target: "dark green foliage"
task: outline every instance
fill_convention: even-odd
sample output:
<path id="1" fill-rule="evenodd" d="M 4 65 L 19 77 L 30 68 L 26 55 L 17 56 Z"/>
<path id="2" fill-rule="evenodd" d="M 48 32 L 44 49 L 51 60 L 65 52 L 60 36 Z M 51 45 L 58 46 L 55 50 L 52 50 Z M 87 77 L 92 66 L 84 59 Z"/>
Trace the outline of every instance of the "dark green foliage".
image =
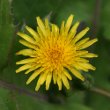
<path id="1" fill-rule="evenodd" d="M 91 92 L 84 92 L 89 89 L 93 86 L 97 86 L 105 89 L 106 90 L 110 91 L 110 37 L 109 32 L 110 34 L 110 1 L 108 0 L 104 1 L 104 0 L 0 0 L 0 106 L 0 110 L 57 110 L 110 110 L 110 99 L 95 93 Z M 25 83 L 28 77 L 22 73 L 16 74 L 15 71 L 17 67 L 14 63 L 21 58 L 14 55 L 19 50 L 24 47 L 18 43 L 19 37 L 15 35 L 17 31 L 22 30 L 24 25 L 26 24 L 36 29 L 36 16 L 40 16 L 40 17 L 44 18 L 50 14 L 51 12 L 50 21 L 56 23 L 60 25 L 62 20 L 67 18 L 70 14 L 75 14 L 75 21 L 73 22 L 80 20 L 85 25 L 89 25 L 90 29 L 95 29 L 92 26 L 98 27 L 98 33 L 92 32 L 98 35 L 99 40 L 97 44 L 91 50 L 98 54 L 99 56 L 98 58 L 93 60 L 92 63 L 96 66 L 97 70 L 93 72 L 91 71 L 87 73 L 82 73 L 86 76 L 86 81 L 82 82 L 75 78 L 71 81 L 71 90 L 67 91 L 64 87 L 59 93 L 57 86 L 51 85 L 50 91 L 45 91 L 43 86 L 39 92 L 43 94 L 46 98 L 42 96 L 43 101 L 39 98 L 34 97 L 31 95 L 24 92 L 24 94 L 20 94 L 13 86 L 13 85 L 17 87 L 23 88 L 22 93 L 23 90 L 30 91 L 35 94 L 34 89 L 37 80 L 32 82 L 29 86 L 26 86 Z M 94 13 L 97 11 L 96 2 L 97 1 L 100 3 L 99 9 L 99 13 L 95 15 Z M 1 83 L 1 81 L 7 82 L 7 86 L 6 84 Z M 94 21 L 95 18 L 99 20 Z M 12 87 L 8 85 L 11 83 Z M 92 36 L 93 38 L 93 33 Z"/>

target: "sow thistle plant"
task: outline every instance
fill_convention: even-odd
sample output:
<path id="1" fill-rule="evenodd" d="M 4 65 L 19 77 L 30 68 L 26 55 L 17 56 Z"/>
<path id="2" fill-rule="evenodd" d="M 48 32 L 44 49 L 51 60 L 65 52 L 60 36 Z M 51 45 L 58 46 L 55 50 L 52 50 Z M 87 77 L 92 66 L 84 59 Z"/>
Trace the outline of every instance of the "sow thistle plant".
<path id="1" fill-rule="evenodd" d="M 18 41 L 23 45 L 27 47 L 26 49 L 21 50 L 15 54 L 17 55 L 21 55 L 26 56 L 26 59 L 16 62 L 17 65 L 23 65 L 15 71 L 18 73 L 25 70 L 25 74 L 29 74 L 31 71 L 32 73 L 26 83 L 26 84 L 30 84 L 37 76 L 38 78 L 37 83 L 35 89 L 37 92 L 41 86 L 45 83 L 46 87 L 46 90 L 49 90 L 50 84 L 53 80 L 53 83 L 58 85 L 58 89 L 62 91 L 62 86 L 65 86 L 68 90 L 70 87 L 69 80 L 72 80 L 72 75 L 73 75 L 77 78 L 83 81 L 85 80 L 85 78 L 81 73 L 81 71 L 89 72 L 87 71 L 91 70 L 95 70 L 95 67 L 90 64 L 88 58 L 98 57 L 97 56 L 96 54 L 90 53 L 86 50 L 84 49 L 86 48 L 97 42 L 97 38 L 90 40 L 88 37 L 83 39 L 81 38 L 88 32 L 89 28 L 88 27 L 82 30 L 81 32 L 77 33 L 77 29 L 80 23 L 78 22 L 77 22 L 72 26 L 73 17 L 75 16 L 71 15 L 67 18 L 67 22 L 63 21 L 60 28 L 55 24 L 50 23 L 48 19 L 46 19 L 43 21 L 38 17 L 36 18 L 38 26 L 36 31 L 32 29 L 33 28 L 27 26 L 25 27 L 28 32 L 28 34 L 27 34 L 20 32 L 17 33 L 22 39 Z"/>

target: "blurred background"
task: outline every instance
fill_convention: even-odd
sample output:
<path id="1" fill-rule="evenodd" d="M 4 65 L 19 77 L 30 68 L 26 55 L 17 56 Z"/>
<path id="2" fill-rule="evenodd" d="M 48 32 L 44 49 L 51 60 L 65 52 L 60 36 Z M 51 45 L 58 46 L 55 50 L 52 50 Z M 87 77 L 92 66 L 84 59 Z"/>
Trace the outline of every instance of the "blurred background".
<path id="1" fill-rule="evenodd" d="M 110 0 L 0 0 L 0 110 L 57 110 L 110 110 Z M 76 79 L 71 82 L 71 90 L 68 91 L 64 88 L 59 92 L 56 87 L 51 85 L 50 91 L 45 91 L 43 86 L 39 92 L 34 92 L 34 89 L 36 81 L 34 81 L 28 86 L 24 85 L 26 81 L 29 76 L 22 74 L 24 73 L 16 74 L 15 71 L 18 67 L 15 64 L 16 61 L 21 59 L 22 57 L 15 56 L 15 54 L 18 50 L 26 48 L 18 43 L 19 38 L 16 34 L 19 30 L 24 31 L 24 27 L 27 23 L 27 25 L 36 29 L 36 16 L 40 16 L 43 20 L 47 16 L 51 22 L 60 25 L 61 21 L 66 19 L 70 14 L 74 14 L 75 18 L 73 23 L 73 25 L 75 21 L 80 21 L 81 23 L 79 30 L 83 29 L 84 27 L 89 26 L 91 30 L 90 30 L 88 34 L 91 38 L 98 37 L 99 41 L 94 46 L 89 48 L 89 50 L 99 55 L 99 57 L 90 62 L 97 68 L 94 72 L 90 71 L 89 73 L 83 73 L 87 77 L 87 81 L 83 83 Z"/>

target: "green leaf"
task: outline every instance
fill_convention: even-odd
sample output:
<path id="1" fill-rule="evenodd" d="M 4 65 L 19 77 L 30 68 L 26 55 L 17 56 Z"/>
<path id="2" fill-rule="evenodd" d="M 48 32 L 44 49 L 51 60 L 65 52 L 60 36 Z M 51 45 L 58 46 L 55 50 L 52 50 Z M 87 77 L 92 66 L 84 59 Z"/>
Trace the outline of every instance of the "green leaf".
<path id="1" fill-rule="evenodd" d="M 102 26 L 103 32 L 104 37 L 109 40 L 110 40 L 110 29 L 109 31 L 110 27 L 110 13 L 109 15 L 110 11 L 110 7 L 109 9 L 110 5 L 110 0 L 106 0 L 106 2 L 104 1 L 102 1 L 102 9 L 104 9 L 100 11 L 102 11 L 101 15 L 100 24 L 101 22 L 100 26 Z"/>
<path id="2" fill-rule="evenodd" d="M 4 65 L 5 65 L 6 61 L 7 63 L 9 52 L 10 54 L 11 45 L 14 31 L 14 27 L 13 27 L 11 14 L 10 10 L 11 8 L 10 4 L 8 0 L 0 0 L 0 54 L 1 52 L 0 57 L 0 67 Z"/>
<path id="3" fill-rule="evenodd" d="M 32 26 L 36 26 L 36 17 L 39 16 L 43 18 L 51 12 L 54 13 L 59 5 L 60 1 L 58 0 L 31 0 L 33 1 L 29 0 L 24 0 L 20 1 L 18 0 L 14 0 L 13 3 L 13 12 L 15 16 L 16 20 L 18 23 L 25 22 L 25 23 L 30 25 Z"/>
<path id="4" fill-rule="evenodd" d="M 6 89 L 0 88 L 0 107 L 2 107 L 2 110 L 17 110 L 15 109 L 22 110 L 37 110 L 35 109 L 42 110 L 66 110 L 70 109 L 81 110 L 91 110 L 91 109 L 82 104 L 76 102 L 72 100 L 71 99 L 71 103 L 69 99 L 67 103 L 66 101 L 65 104 L 53 104 L 46 101 L 42 101 L 37 98 L 34 98 L 30 96 L 28 96 L 24 94 L 15 93 L 17 92 L 13 90 L 11 91 Z M 78 97 L 77 95 L 79 94 L 75 95 Z M 75 98 L 74 96 L 73 98 Z"/>
<path id="5" fill-rule="evenodd" d="M 66 2 L 62 2 L 61 6 L 58 11 L 57 16 L 57 18 L 55 19 L 57 19 L 59 24 L 61 24 L 61 21 L 65 19 L 63 18 L 67 19 L 67 17 L 71 14 L 75 15 L 75 19 L 74 22 L 79 20 L 80 21 L 85 21 L 86 22 L 91 20 L 92 14 L 90 13 L 93 13 L 94 3 L 94 1 L 91 1 L 85 0 L 85 2 L 82 0 L 68 0 L 70 1 L 66 0 L 64 1 Z"/>
<path id="6" fill-rule="evenodd" d="M 13 92 L 2 88 L 0 88 L 0 106 L 2 109 L 3 110 L 15 110 L 16 108 L 16 102 L 14 98 L 15 98 L 13 93 L 11 93 Z"/>

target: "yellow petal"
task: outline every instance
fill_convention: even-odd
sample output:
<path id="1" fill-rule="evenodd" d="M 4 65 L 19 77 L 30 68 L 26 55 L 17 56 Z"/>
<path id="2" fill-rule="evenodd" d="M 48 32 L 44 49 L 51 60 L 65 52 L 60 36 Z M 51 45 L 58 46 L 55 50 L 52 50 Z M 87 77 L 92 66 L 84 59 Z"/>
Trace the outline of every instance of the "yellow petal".
<path id="1" fill-rule="evenodd" d="M 57 83 L 60 91 L 61 89 L 62 91 L 62 82 L 60 78 L 58 76 L 57 81 Z"/>
<path id="2" fill-rule="evenodd" d="M 65 25 L 65 31 L 68 32 L 72 24 L 73 18 L 75 16 L 72 15 L 71 14 L 67 20 L 66 24 Z"/>
<path id="3" fill-rule="evenodd" d="M 41 74 L 42 70 L 43 71 L 45 70 L 42 68 L 38 69 L 29 77 L 29 78 L 26 83 L 27 84 L 28 84 L 32 81 L 40 74 Z"/>
<path id="4" fill-rule="evenodd" d="M 64 72 L 63 70 L 64 75 L 70 80 L 72 80 L 72 78 L 70 74 L 65 70 Z"/>
<path id="5" fill-rule="evenodd" d="M 88 51 L 84 50 L 82 51 L 77 51 L 75 56 L 79 56 L 84 55 L 88 53 Z"/>
<path id="6" fill-rule="evenodd" d="M 60 32 L 61 36 L 64 32 L 64 22 L 65 24 L 64 20 L 61 25 Z"/>
<path id="7" fill-rule="evenodd" d="M 77 29 L 80 23 L 78 22 L 76 22 L 71 29 L 68 35 L 69 40 L 70 39 L 73 39 L 77 31 Z"/>
<path id="8" fill-rule="evenodd" d="M 28 59 L 21 60 L 15 63 L 18 65 L 19 64 L 24 64 L 34 62 L 36 62 L 36 58 L 26 58 Z"/>
<path id="9" fill-rule="evenodd" d="M 98 57 L 98 55 L 91 53 L 86 53 L 86 54 L 79 56 L 81 57 L 85 57 L 89 58 Z"/>
<path id="10" fill-rule="evenodd" d="M 19 32 L 16 34 L 18 35 L 30 43 L 35 44 L 35 40 L 26 34 Z"/>
<path id="11" fill-rule="evenodd" d="M 18 73 L 22 71 L 26 70 L 32 67 L 32 65 L 26 64 L 22 66 L 16 70 L 16 73 Z"/>
<path id="12" fill-rule="evenodd" d="M 38 25 L 42 32 L 45 37 L 47 34 L 45 28 L 45 26 L 43 22 L 40 18 L 40 17 L 35 18 L 37 19 L 37 21 Z"/>
<path id="13" fill-rule="evenodd" d="M 36 32 L 30 27 L 26 26 L 26 28 L 31 35 L 33 36 L 36 41 L 38 41 L 39 37 L 37 33 L 38 32 Z"/>
<path id="14" fill-rule="evenodd" d="M 37 84 L 35 88 L 35 91 L 38 91 L 41 86 L 40 82 L 37 82 Z"/>
<path id="15" fill-rule="evenodd" d="M 45 72 L 42 74 L 40 80 L 39 78 L 40 81 L 41 86 L 46 80 L 48 72 L 49 71 Z"/>
<path id="16" fill-rule="evenodd" d="M 48 73 L 46 80 L 46 90 L 48 90 L 51 82 L 52 77 L 52 73 L 50 73 L 52 72 Z"/>
<path id="17" fill-rule="evenodd" d="M 27 56 L 36 57 L 36 54 L 34 50 L 30 49 L 22 49 L 24 50 L 21 50 L 15 54 L 18 55 L 22 55 Z"/>
<path id="18" fill-rule="evenodd" d="M 89 39 L 90 38 L 86 38 L 80 41 L 75 44 L 77 48 L 88 41 Z"/>
<path id="19" fill-rule="evenodd" d="M 74 61 L 77 62 L 88 63 L 90 61 L 88 60 L 83 58 L 77 57 L 79 58 L 75 58 Z"/>
<path id="20" fill-rule="evenodd" d="M 46 17 L 45 21 L 45 25 L 46 29 L 48 29 L 50 32 L 50 28 L 48 19 Z"/>
<path id="21" fill-rule="evenodd" d="M 65 75 L 62 74 L 62 81 L 64 85 L 67 89 L 70 89 L 70 86 L 68 81 Z"/>
<path id="22" fill-rule="evenodd" d="M 86 28 L 76 35 L 74 39 L 73 38 L 73 43 L 75 43 L 79 40 L 86 34 L 89 29 L 88 27 Z"/>
<path id="23" fill-rule="evenodd" d="M 51 31 L 49 21 L 46 17 L 45 20 L 45 27 L 47 32 L 47 36 L 50 36 L 51 35 Z M 48 40 L 48 37 L 47 38 Z"/>
<path id="24" fill-rule="evenodd" d="M 88 63 L 78 63 L 80 67 L 81 66 L 84 68 L 93 70 L 97 69 L 95 67 Z"/>
<path id="25" fill-rule="evenodd" d="M 90 46 L 99 40 L 96 38 L 94 39 L 93 39 L 82 45 L 81 45 L 80 49 L 84 49 Z"/>
<path id="26" fill-rule="evenodd" d="M 78 70 L 82 70 L 86 72 L 88 72 L 88 68 L 87 68 L 82 65 L 81 65 L 77 62 L 78 63 L 74 63 L 73 66 L 75 68 Z"/>
<path id="27" fill-rule="evenodd" d="M 55 85 L 57 81 L 57 74 L 54 70 L 53 75 L 53 79 Z"/>
<path id="28" fill-rule="evenodd" d="M 75 76 L 83 81 L 85 80 L 84 76 L 82 75 L 81 74 L 81 73 L 74 68 L 69 66 L 68 67 L 68 68 L 74 76 Z"/>
<path id="29" fill-rule="evenodd" d="M 52 24 L 52 30 L 53 36 L 51 36 L 56 38 L 57 41 L 57 39 L 59 34 L 59 30 L 58 26 L 57 26 L 54 24 Z"/>
<path id="30" fill-rule="evenodd" d="M 38 91 L 41 85 L 46 81 L 47 73 L 43 72 L 45 73 L 42 73 L 39 77 L 35 90 Z"/>
<path id="31" fill-rule="evenodd" d="M 40 38 L 44 40 L 44 36 L 40 28 L 38 27 L 37 26 L 37 31 L 40 37 Z"/>
<path id="32" fill-rule="evenodd" d="M 27 74 L 41 67 L 41 65 L 39 64 L 35 65 L 37 66 L 32 67 L 25 72 L 25 74 Z"/>
<path id="33" fill-rule="evenodd" d="M 19 40 L 20 43 L 25 46 L 30 48 L 35 49 L 38 47 L 24 40 Z"/>

